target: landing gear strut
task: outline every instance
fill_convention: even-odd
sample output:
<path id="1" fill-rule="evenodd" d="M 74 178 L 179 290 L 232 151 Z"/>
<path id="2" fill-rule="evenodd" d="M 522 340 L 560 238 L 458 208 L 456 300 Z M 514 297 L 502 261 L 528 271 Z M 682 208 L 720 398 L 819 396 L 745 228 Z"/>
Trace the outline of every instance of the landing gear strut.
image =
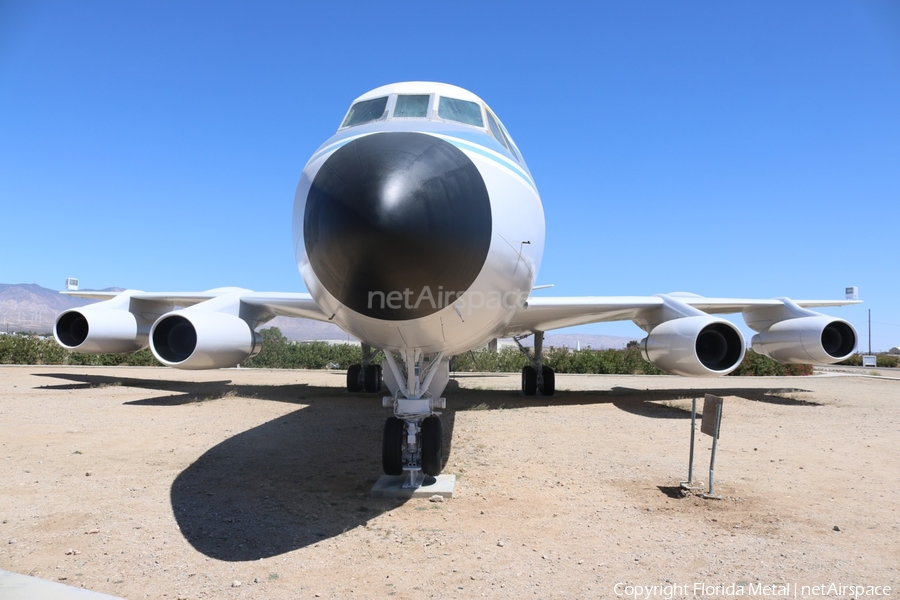
<path id="1" fill-rule="evenodd" d="M 441 352 L 426 358 L 420 351 L 411 350 L 400 353 L 396 358 L 393 352 L 385 351 L 385 361 L 399 389 L 392 395 L 383 397 L 383 406 L 393 409 L 394 415 L 385 420 L 382 461 L 385 473 L 389 475 L 408 475 L 403 488 L 417 488 L 423 486 L 426 476 L 437 477 L 443 468 L 442 427 L 439 410 L 445 408 L 445 398 L 435 398 L 428 390 L 440 370 L 445 377 L 448 373 L 448 366 Z"/>
<path id="2" fill-rule="evenodd" d="M 370 393 L 376 392 L 380 390 L 382 386 L 382 369 L 381 365 L 371 363 L 372 349 L 368 344 L 362 344 L 362 359 L 361 364 L 350 365 L 347 371 L 347 381 L 346 383 L 347 391 L 353 393 L 364 391 Z"/>
<path id="3" fill-rule="evenodd" d="M 522 369 L 521 389 L 524 396 L 533 396 L 539 394 L 546 396 L 552 396 L 555 392 L 555 374 L 553 369 L 542 364 L 542 348 L 544 332 L 537 330 L 534 334 L 534 350 L 532 355 L 520 342 L 525 336 L 513 338 L 521 350 L 529 359 L 531 363 Z"/>

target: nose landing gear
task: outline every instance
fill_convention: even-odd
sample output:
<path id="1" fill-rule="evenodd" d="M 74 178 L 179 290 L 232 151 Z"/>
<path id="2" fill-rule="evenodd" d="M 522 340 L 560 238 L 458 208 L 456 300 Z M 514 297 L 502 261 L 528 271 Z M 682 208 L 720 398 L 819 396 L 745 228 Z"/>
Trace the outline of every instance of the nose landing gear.
<path id="1" fill-rule="evenodd" d="M 383 433 L 382 460 L 386 475 L 401 475 L 405 473 L 409 476 L 402 487 L 415 489 L 423 485 L 426 476 L 437 477 L 443 468 L 443 430 L 439 410 L 446 407 L 446 398 L 435 398 L 427 391 L 442 363 L 443 353 L 438 353 L 425 362 L 420 351 L 408 351 L 401 354 L 399 365 L 392 352 L 385 351 L 386 362 L 400 388 L 391 396 L 383 397 L 383 406 L 393 409 L 394 415 L 386 420 Z"/>
<path id="2" fill-rule="evenodd" d="M 421 487 L 426 476 L 437 477 L 441 472 L 443 465 L 442 423 L 439 415 L 433 414 L 419 421 L 405 421 L 393 415 L 386 420 L 384 428 L 382 454 L 383 469 L 386 475 L 402 475 L 405 471 L 409 476 L 403 487 Z"/>

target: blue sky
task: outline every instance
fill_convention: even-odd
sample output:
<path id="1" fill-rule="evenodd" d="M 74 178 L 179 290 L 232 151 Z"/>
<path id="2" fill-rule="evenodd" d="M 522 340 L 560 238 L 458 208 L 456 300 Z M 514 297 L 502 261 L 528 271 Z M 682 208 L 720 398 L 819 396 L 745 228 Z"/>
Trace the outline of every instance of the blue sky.
<path id="1" fill-rule="evenodd" d="M 851 320 L 867 348 L 867 309 L 872 309 L 874 350 L 900 344 L 898 225 L 900 221 L 900 4 L 890 0 L 848 1 L 457 3 L 132 2 L 3 0 L 0 11 L 0 282 L 61 287 L 65 276 L 79 277 L 85 288 L 117 286 L 159 291 L 238 285 L 258 290 L 302 291 L 290 241 L 293 192 L 307 157 L 334 131 L 353 98 L 378 85 L 403 80 L 435 80 L 461 85 L 484 98 L 508 127 L 529 164 L 542 195 L 547 221 L 547 245 L 539 283 L 554 283 L 553 295 L 640 295 L 683 290 L 710 296 L 842 298 L 845 285 L 857 285 L 866 304 L 828 312 Z M 587 332 L 640 337 L 634 324 L 587 326 Z"/>

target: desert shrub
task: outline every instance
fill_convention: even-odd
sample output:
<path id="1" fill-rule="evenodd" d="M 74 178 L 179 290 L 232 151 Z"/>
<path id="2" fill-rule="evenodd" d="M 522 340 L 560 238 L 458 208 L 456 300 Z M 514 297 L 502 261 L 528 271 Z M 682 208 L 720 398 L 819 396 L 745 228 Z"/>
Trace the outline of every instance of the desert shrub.
<path id="1" fill-rule="evenodd" d="M 153 355 L 149 348 L 145 348 L 137 352 L 128 354 L 102 354 L 98 355 L 75 353 L 69 352 L 64 364 L 90 366 L 162 366 Z"/>
<path id="2" fill-rule="evenodd" d="M 122 361 L 117 364 L 124 366 L 162 366 L 160 362 L 155 358 L 149 348 L 145 348 L 135 353 L 124 355 L 119 355 Z"/>
<path id="3" fill-rule="evenodd" d="M 65 363 L 68 352 L 53 340 L 36 338 L 29 336 L 21 336 L 5 335 L 0 337 L 0 364 L 52 365 Z"/>
<path id="4" fill-rule="evenodd" d="M 516 348 L 503 348 L 495 352 L 491 352 L 486 349 L 464 353 L 455 357 L 455 370 L 462 372 L 519 372 L 528 363 L 528 359 Z"/>
<path id="5" fill-rule="evenodd" d="M 98 355 L 77 353 L 71 352 L 62 347 L 52 339 L 44 339 L 28 336 L 19 336 L 5 335 L 0 337 L 0 364 L 55 365 L 114 366 L 122 365 L 133 366 L 160 366 L 159 362 L 153 356 L 149 349 L 144 349 L 138 352 L 130 354 L 104 354 Z"/>
<path id="6" fill-rule="evenodd" d="M 334 345 L 323 342 L 313 342 L 303 344 L 289 343 L 287 354 L 289 358 L 286 368 L 321 369 L 346 369 L 352 364 L 360 363 L 362 358 L 360 345 L 338 344 Z M 373 362 L 378 362 L 377 357 L 373 357 Z"/>
<path id="7" fill-rule="evenodd" d="M 900 366 L 900 356 L 883 353 L 878 353 L 876 355 L 877 367 L 894 368 Z M 837 364 L 849 366 L 862 366 L 862 353 L 858 353 Z"/>
<path id="8" fill-rule="evenodd" d="M 847 359 L 836 364 L 842 365 L 849 366 L 862 366 L 862 354 L 854 354 Z"/>
<path id="9" fill-rule="evenodd" d="M 788 364 L 780 363 L 764 355 L 756 353 L 752 350 L 748 350 L 745 355 L 743 360 L 737 369 L 730 374 L 734 376 L 782 376 L 811 375 L 813 371 L 812 365 L 798 364 Z"/>
<path id="10" fill-rule="evenodd" d="M 351 344 L 329 344 L 324 342 L 296 343 L 286 339 L 278 328 L 268 328 L 260 331 L 263 341 L 259 354 L 243 362 L 241 367 L 255 368 L 318 369 L 346 369 L 352 364 L 361 363 L 361 346 Z M 383 356 L 379 353 L 372 357 L 372 363 L 380 363 Z"/>
<path id="11" fill-rule="evenodd" d="M 877 362 L 878 366 L 882 367 L 893 368 L 897 368 L 900 364 L 900 356 L 896 355 L 884 354 L 877 354 Z"/>
<path id="12" fill-rule="evenodd" d="M 550 347 L 544 350 L 544 364 L 558 373 L 602 374 L 658 374 L 662 373 L 651 364 L 644 361 L 638 348 L 631 348 L 620 350 L 610 349 L 597 351 L 588 349 L 576 350 Z M 470 352 L 456 357 L 456 370 L 466 372 L 518 372 L 530 362 L 518 348 L 504 348 L 495 353 L 486 349 Z"/>

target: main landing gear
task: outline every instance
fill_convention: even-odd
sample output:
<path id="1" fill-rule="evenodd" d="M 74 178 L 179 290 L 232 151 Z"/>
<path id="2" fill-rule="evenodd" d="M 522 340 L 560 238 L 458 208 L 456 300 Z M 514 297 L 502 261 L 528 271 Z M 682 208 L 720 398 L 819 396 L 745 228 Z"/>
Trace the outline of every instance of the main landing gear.
<path id="1" fill-rule="evenodd" d="M 521 350 L 529 359 L 532 363 L 523 367 L 521 379 L 521 389 L 524 396 L 534 396 L 539 393 L 545 396 L 552 396 L 555 392 L 555 374 L 552 368 L 542 365 L 542 348 L 544 332 L 537 330 L 534 334 L 534 350 L 532 355 L 520 342 L 525 336 L 513 338 Z"/>
<path id="2" fill-rule="evenodd" d="M 429 389 L 441 391 L 449 374 L 448 361 L 443 361 L 443 352 L 426 357 L 420 351 L 406 350 L 395 357 L 393 352 L 385 351 L 385 362 L 398 389 L 394 394 L 383 398 L 383 406 L 393 409 L 394 414 L 385 421 L 382 450 L 383 468 L 387 475 L 408 475 L 402 487 L 407 488 L 418 488 L 424 484 L 426 476 L 438 477 L 443 467 L 443 433 L 439 410 L 446 407 L 446 398 L 434 397 Z"/>
<path id="3" fill-rule="evenodd" d="M 355 364 L 350 366 L 347 371 L 347 376 L 346 387 L 348 392 L 354 393 L 362 391 L 369 393 L 377 392 L 381 389 L 383 380 L 383 373 L 381 365 L 371 363 L 372 349 L 368 344 L 362 344 L 362 359 L 361 364 Z"/>

